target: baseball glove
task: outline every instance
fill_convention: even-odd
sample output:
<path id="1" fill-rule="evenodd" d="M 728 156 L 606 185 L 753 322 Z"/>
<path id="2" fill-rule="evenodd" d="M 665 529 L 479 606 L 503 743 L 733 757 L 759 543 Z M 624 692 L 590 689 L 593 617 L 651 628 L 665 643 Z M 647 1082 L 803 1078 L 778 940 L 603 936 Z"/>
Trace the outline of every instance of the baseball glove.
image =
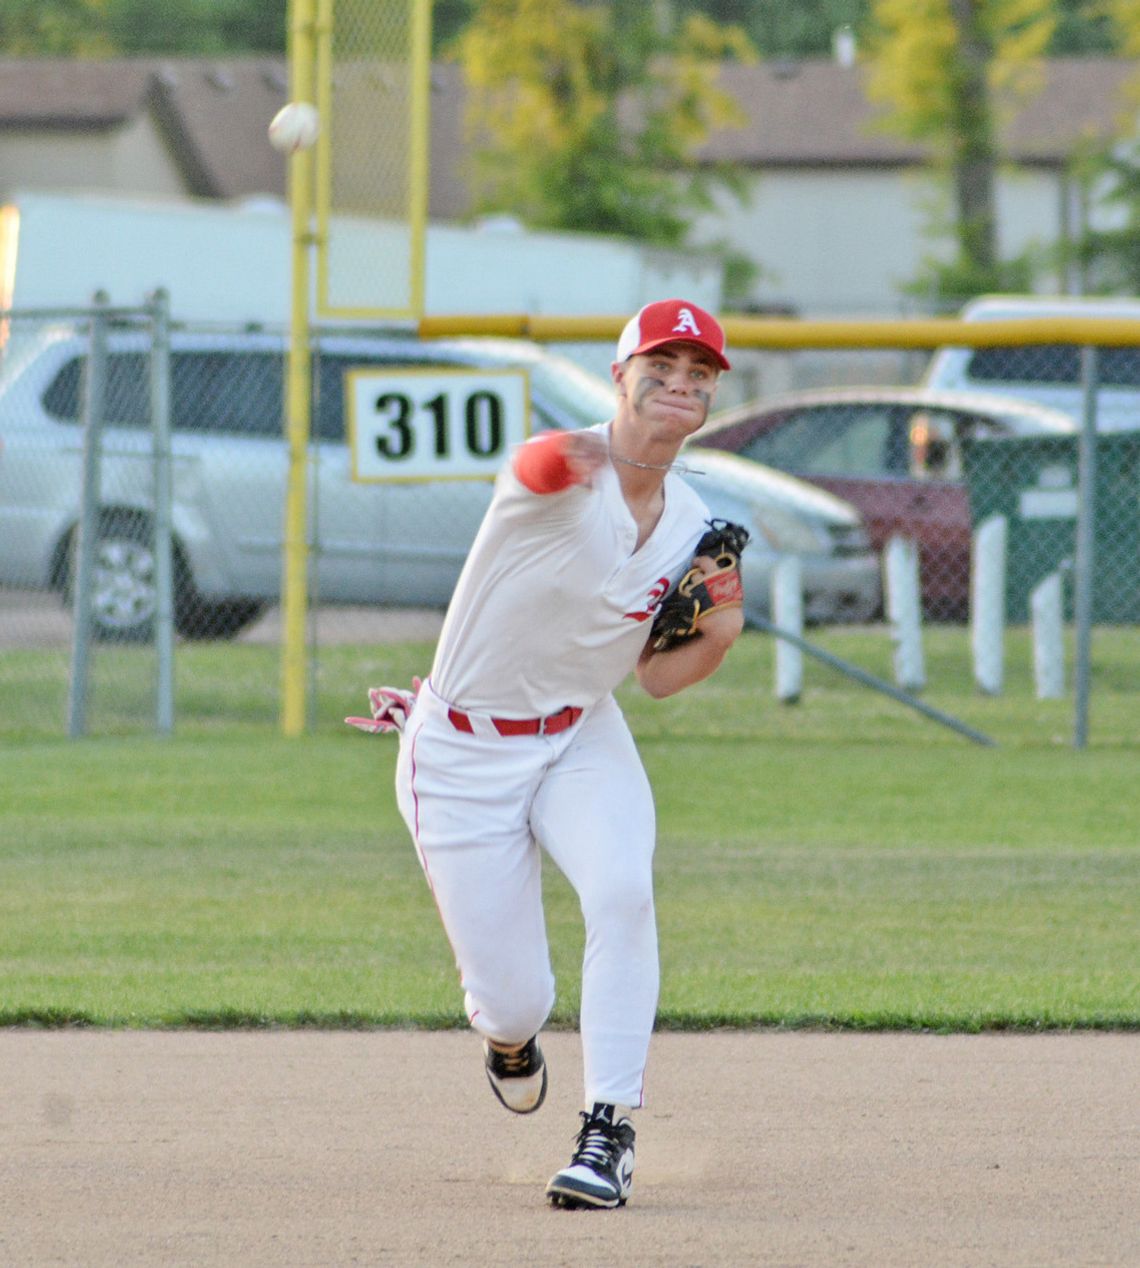
<path id="1" fill-rule="evenodd" d="M 710 520 L 708 529 L 697 544 L 693 557 L 704 556 L 714 561 L 715 569 L 707 574 L 692 563 L 675 587 L 670 590 L 658 609 L 650 634 L 650 644 L 654 652 L 668 651 L 700 636 L 699 622 L 713 610 L 743 605 L 743 589 L 739 569 L 739 558 L 751 535 L 743 527 L 724 520 Z"/>

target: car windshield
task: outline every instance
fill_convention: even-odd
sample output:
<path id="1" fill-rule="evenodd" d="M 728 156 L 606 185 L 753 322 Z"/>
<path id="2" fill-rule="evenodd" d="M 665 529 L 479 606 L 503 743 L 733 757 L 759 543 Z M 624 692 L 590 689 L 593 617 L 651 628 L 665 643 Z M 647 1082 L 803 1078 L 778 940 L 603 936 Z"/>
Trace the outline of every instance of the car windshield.
<path id="1" fill-rule="evenodd" d="M 893 409 L 886 405 L 836 405 L 799 411 L 786 415 L 781 425 L 754 437 L 742 451 L 748 457 L 780 469 L 815 475 L 838 474 L 871 477 L 905 470 L 905 455 L 895 452 L 898 429 L 893 426 Z"/>

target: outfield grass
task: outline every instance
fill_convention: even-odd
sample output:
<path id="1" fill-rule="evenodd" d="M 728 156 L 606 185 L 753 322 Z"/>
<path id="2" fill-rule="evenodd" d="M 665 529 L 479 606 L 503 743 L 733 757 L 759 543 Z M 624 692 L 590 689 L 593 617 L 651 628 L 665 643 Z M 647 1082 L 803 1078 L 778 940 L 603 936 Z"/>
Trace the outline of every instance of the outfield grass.
<path id="1" fill-rule="evenodd" d="M 998 739 L 998 749 L 982 748 L 823 668 L 810 668 L 804 700 L 790 708 L 772 701 L 769 642 L 749 634 L 718 677 L 668 702 L 653 702 L 627 687 L 621 694 L 657 792 L 660 834 L 657 869 L 663 965 L 662 1026 L 780 1024 L 968 1030 L 1002 1027 L 1138 1027 L 1140 1019 L 1140 856 L 1136 840 L 1138 728 L 1132 632 L 1099 637 L 1089 750 L 1071 750 L 1071 701 L 1034 701 L 1026 667 L 1010 666 L 1008 693 L 997 701 L 973 693 L 961 634 L 952 646 L 928 648 L 928 700 Z M 276 669 L 268 649 L 195 647 L 179 651 L 179 732 L 169 740 L 110 734 L 77 743 L 28 735 L 0 743 L 0 1023 L 137 1025 L 464 1024 L 451 956 L 391 794 L 396 741 L 343 728 L 340 716 L 359 709 L 368 683 L 405 680 L 428 663 L 430 647 L 403 645 L 322 652 L 318 722 L 313 735 L 288 742 L 265 725 L 266 694 L 257 677 Z M 547 898 L 561 1024 L 576 1020 L 581 933 L 574 894 L 548 865 Z M 827 646 L 886 677 L 890 648 L 829 632 Z"/>
<path id="2" fill-rule="evenodd" d="M 766 636 L 749 631 L 717 677 L 715 698 L 732 697 L 731 709 L 710 711 L 707 695 L 688 691 L 664 709 L 634 690 L 622 696 L 640 735 L 670 734 L 679 727 L 693 734 L 830 743 L 838 737 L 869 743 L 943 745 L 959 752 L 964 740 L 894 700 L 863 687 L 810 657 L 805 658 L 805 691 L 799 706 L 782 706 L 773 701 L 773 642 Z M 920 699 L 1008 747 L 1072 747 L 1074 732 L 1071 638 L 1067 650 L 1069 696 L 1060 700 L 1038 701 L 1033 693 L 1031 644 L 1025 628 L 1007 631 L 1005 691 L 993 698 L 974 689 L 969 632 L 965 626 L 933 625 L 923 633 L 927 683 Z M 259 735 L 277 726 L 280 652 L 272 646 L 224 643 L 178 644 L 175 669 L 177 729 L 181 736 L 230 734 L 242 728 Z M 381 682 L 405 683 L 429 667 L 433 648 L 426 643 L 318 647 L 312 677 L 313 727 L 318 732 L 339 732 L 344 713 L 364 710 L 366 686 Z M 68 659 L 64 651 L 0 650 L 0 744 L 59 738 L 66 730 Z M 1091 750 L 1118 748 L 1140 752 L 1140 632 L 1131 627 L 1102 627 L 1094 631 L 1088 746 Z M 97 736 L 140 735 L 153 727 L 155 660 L 151 647 L 96 647 L 88 714 L 90 734 Z M 892 645 L 885 627 L 831 628 L 808 632 L 822 648 L 887 681 L 892 681 Z"/>

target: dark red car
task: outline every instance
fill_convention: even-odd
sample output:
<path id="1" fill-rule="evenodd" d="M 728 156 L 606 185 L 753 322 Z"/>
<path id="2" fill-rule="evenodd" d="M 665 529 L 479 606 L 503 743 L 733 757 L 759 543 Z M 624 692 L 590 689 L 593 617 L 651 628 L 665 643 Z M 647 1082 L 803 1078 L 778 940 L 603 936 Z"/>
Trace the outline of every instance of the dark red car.
<path id="1" fill-rule="evenodd" d="M 815 484 L 853 504 L 862 515 L 873 547 L 880 552 L 893 534 L 905 535 L 917 542 L 924 612 L 930 618 L 960 620 L 968 616 L 971 526 L 967 491 L 962 478 L 962 440 L 974 436 L 1074 434 L 1076 426 L 1067 415 L 1035 404 L 981 393 L 941 391 L 906 387 L 855 387 L 799 392 L 751 402 L 715 417 L 691 440 L 694 445 L 737 453 Z"/>

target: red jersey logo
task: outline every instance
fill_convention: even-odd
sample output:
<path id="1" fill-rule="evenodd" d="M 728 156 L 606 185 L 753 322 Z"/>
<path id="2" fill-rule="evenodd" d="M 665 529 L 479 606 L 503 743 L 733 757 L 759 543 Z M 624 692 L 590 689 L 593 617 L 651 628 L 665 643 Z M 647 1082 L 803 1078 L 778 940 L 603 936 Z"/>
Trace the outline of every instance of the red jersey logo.
<path id="1" fill-rule="evenodd" d="M 622 619 L 631 619 L 639 622 L 643 622 L 651 618 L 669 590 L 669 580 L 666 576 L 657 580 L 649 591 L 644 609 L 625 613 Z"/>

